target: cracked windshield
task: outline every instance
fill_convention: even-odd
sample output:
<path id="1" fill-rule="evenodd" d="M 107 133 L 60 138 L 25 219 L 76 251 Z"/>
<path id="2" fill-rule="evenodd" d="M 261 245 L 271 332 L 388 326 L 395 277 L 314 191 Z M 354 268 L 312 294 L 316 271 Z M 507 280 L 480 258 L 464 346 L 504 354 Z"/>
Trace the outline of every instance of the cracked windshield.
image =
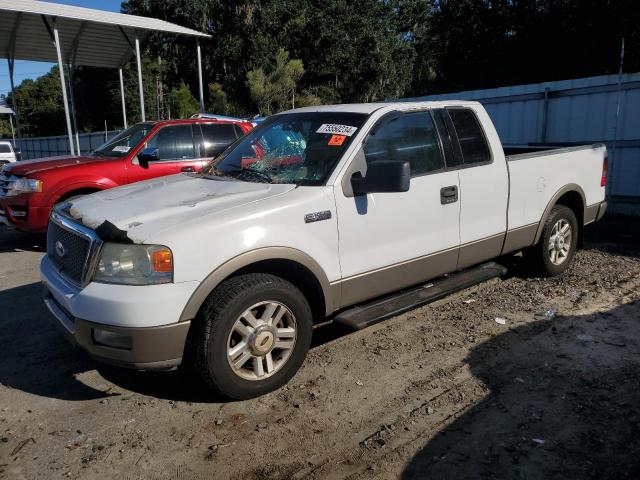
<path id="1" fill-rule="evenodd" d="M 308 185 L 319 185 L 323 184 L 363 123 L 367 116 L 363 114 L 339 112 L 308 112 L 276 115 L 238 141 L 206 167 L 203 172 L 204 177 L 232 177 L 241 181 Z"/>

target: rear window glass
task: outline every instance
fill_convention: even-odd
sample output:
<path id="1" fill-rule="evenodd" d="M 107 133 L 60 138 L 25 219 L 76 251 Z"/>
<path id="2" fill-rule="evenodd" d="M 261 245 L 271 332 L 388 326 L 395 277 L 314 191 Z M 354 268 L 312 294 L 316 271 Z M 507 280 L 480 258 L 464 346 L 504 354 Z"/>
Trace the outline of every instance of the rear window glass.
<path id="1" fill-rule="evenodd" d="M 0 143 L 0 153 L 12 153 L 12 152 L 9 145 Z"/>
<path id="2" fill-rule="evenodd" d="M 474 112 L 470 109 L 456 108 L 450 108 L 448 111 L 456 131 L 462 152 L 465 165 L 479 163 L 487 162 L 491 160 L 491 153 L 482 129 Z"/>
<path id="3" fill-rule="evenodd" d="M 203 136 L 203 157 L 215 157 L 224 151 L 238 136 L 233 124 L 201 124 L 201 128 Z"/>

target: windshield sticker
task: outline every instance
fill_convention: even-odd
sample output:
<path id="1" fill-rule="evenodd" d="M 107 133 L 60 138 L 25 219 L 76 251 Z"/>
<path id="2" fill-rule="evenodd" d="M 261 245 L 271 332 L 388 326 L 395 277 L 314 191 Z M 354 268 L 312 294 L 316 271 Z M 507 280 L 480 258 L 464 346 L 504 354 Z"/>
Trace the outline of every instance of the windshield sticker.
<path id="1" fill-rule="evenodd" d="M 335 134 L 347 136 L 352 136 L 356 132 L 358 128 L 353 126 L 334 124 L 322 124 L 315 133 L 322 133 Z"/>
<path id="2" fill-rule="evenodd" d="M 344 142 L 347 136 L 343 135 L 332 135 L 329 140 L 328 143 L 329 146 L 341 146 Z"/>
<path id="3" fill-rule="evenodd" d="M 131 147 L 124 145 L 118 145 L 113 148 L 112 151 L 117 152 L 121 152 L 125 153 L 129 151 Z"/>

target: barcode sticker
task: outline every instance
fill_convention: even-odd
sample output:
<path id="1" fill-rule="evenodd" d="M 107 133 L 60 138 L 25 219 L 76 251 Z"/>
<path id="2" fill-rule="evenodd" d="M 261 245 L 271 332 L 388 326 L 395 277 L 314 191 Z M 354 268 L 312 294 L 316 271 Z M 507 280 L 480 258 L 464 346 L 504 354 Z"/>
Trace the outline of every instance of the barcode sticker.
<path id="1" fill-rule="evenodd" d="M 356 127 L 346 125 L 334 124 L 322 124 L 316 132 L 319 133 L 335 134 L 348 136 L 352 136 L 356 132 L 358 128 Z"/>
<path id="2" fill-rule="evenodd" d="M 125 153 L 129 151 L 131 147 L 124 145 L 118 145 L 113 148 L 112 151 L 117 152 L 123 152 Z"/>

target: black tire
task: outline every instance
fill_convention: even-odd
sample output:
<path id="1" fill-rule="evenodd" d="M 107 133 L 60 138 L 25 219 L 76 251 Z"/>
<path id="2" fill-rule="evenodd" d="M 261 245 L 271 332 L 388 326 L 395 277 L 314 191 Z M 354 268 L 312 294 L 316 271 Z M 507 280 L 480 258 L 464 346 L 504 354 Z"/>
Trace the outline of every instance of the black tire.
<path id="1" fill-rule="evenodd" d="M 311 342 L 313 322 L 311 310 L 305 296 L 291 283 L 275 275 L 255 273 L 239 275 L 228 279 L 216 288 L 208 298 L 195 319 L 189 337 L 186 354 L 187 359 L 209 387 L 227 397 L 238 400 L 248 399 L 273 391 L 286 383 L 293 377 L 304 361 Z M 294 317 L 297 336 L 289 355 L 280 368 L 267 378 L 250 380 L 243 378 L 233 370 L 227 356 L 230 337 L 234 325 L 243 312 L 258 303 L 267 301 L 276 302 L 286 306 Z M 256 362 L 252 356 L 250 362 Z"/>
<path id="2" fill-rule="evenodd" d="M 577 220 L 575 214 L 570 208 L 561 205 L 557 205 L 552 208 L 548 217 L 545 222 L 539 242 L 535 245 L 523 251 L 523 257 L 531 269 L 534 274 L 547 277 L 554 276 L 561 274 L 568 269 L 573 259 L 578 243 L 578 237 L 579 233 Z M 554 228 L 559 221 L 567 222 L 570 227 L 571 237 L 569 242 L 567 242 L 569 249 L 566 255 L 559 264 L 554 262 L 551 256 L 550 241 Z"/>

